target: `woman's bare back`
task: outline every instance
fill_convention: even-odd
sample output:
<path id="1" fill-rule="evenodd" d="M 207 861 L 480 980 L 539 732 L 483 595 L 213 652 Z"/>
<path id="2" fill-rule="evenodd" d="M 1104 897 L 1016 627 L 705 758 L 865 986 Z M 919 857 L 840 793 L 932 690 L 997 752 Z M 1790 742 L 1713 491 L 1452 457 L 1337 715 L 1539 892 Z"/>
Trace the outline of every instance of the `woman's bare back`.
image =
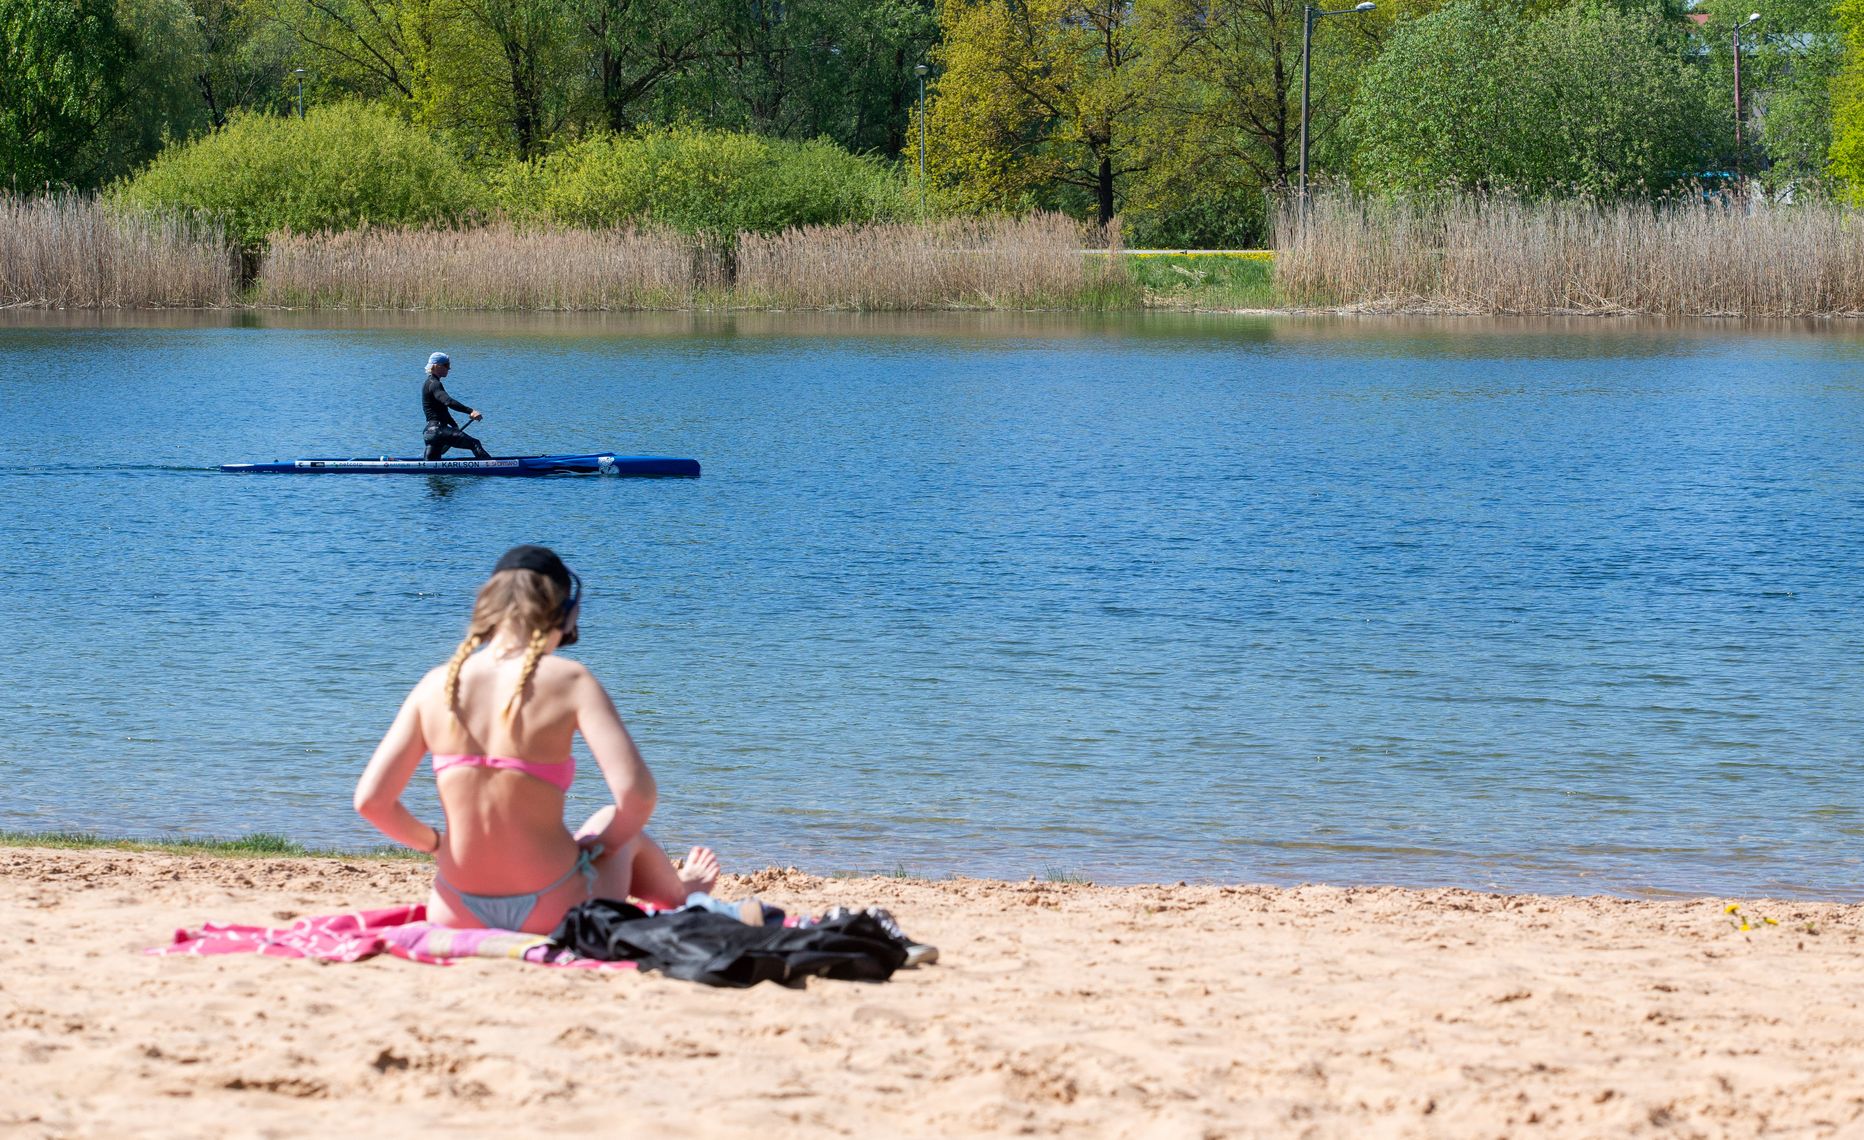
<path id="1" fill-rule="evenodd" d="M 514 715 L 508 720 L 502 715 L 515 691 L 522 664 L 521 656 L 499 657 L 491 648 L 471 655 L 460 667 L 456 704 L 450 708 L 445 690 L 446 666 L 437 667 L 422 680 L 419 704 L 422 733 L 432 753 L 514 757 L 541 763 L 566 760 L 578 723 L 577 685 L 592 679 L 582 664 L 552 655 L 539 660 Z"/>

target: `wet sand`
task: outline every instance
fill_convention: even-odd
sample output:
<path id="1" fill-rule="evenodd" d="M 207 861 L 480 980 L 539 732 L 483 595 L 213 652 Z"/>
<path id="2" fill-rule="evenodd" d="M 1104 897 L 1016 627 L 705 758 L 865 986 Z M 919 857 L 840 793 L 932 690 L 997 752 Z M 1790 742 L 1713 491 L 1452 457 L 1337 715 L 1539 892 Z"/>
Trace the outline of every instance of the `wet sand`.
<path id="1" fill-rule="evenodd" d="M 1074 1135 L 1152 1137 L 1839 1136 L 1864 1134 L 1864 906 L 1712 899 L 1662 902 L 1374 888 L 1126 887 L 968 880 L 824 879 L 784 870 L 726 879 L 722 897 L 753 891 L 792 910 L 883 904 L 915 938 L 940 945 L 942 962 L 877 985 L 811 981 L 805 989 L 716 990 L 651 975 L 586 972 L 480 960 L 440 969 L 387 958 L 337 966 L 257 957 L 149 957 L 138 952 L 206 919 L 284 925 L 304 915 L 419 900 L 426 872 L 418 863 L 3 848 L 0 859 L 0 1137 L 370 1135 L 444 1127 L 463 1135 L 850 1136 Z M 1723 910 L 1732 900 L 1756 921 L 1743 933 Z"/>

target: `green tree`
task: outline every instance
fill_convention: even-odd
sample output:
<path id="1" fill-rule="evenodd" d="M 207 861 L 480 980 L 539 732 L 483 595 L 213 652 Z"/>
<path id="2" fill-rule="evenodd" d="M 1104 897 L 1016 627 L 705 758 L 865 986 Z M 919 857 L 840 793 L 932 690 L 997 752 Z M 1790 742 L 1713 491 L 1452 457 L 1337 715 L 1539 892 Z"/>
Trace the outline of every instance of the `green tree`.
<path id="1" fill-rule="evenodd" d="M 132 47 L 118 26 L 112 0 L 0 0 L 0 185 L 27 191 L 47 183 L 94 184 L 106 167 L 105 124 L 120 105 L 122 73 L 133 57 Z"/>
<path id="2" fill-rule="evenodd" d="M 319 84 L 335 92 L 377 100 L 388 99 L 403 101 L 417 109 L 432 99 L 431 70 L 448 0 L 272 0 L 271 17 L 289 28 L 304 50 L 307 64 L 317 73 Z"/>
<path id="3" fill-rule="evenodd" d="M 1104 225 L 1116 214 L 1127 179 L 1148 171 L 1162 142 L 1170 138 L 1169 118 L 1181 59 L 1197 29 L 1185 5 L 1168 0 L 1132 3 L 1114 0 L 953 0 L 940 13 L 943 40 L 934 52 L 940 72 L 926 112 L 932 141 L 927 173 L 971 208 L 1009 207 L 1028 202 L 1067 206 L 1084 191 L 1097 220 Z"/>
<path id="4" fill-rule="evenodd" d="M 1832 139 L 1832 98 L 1834 82 L 1843 63 L 1843 45 L 1832 5 L 1826 0 L 1705 0 L 1698 9 L 1709 18 L 1698 34 L 1709 55 L 1725 134 L 1733 141 L 1733 27 L 1757 9 L 1762 18 L 1742 31 L 1741 72 L 1745 152 L 1741 156 L 1744 173 L 1757 177 L 1771 191 L 1819 192 L 1823 187 Z"/>
<path id="5" fill-rule="evenodd" d="M 570 0 L 274 0 L 280 17 L 289 21 L 323 87 L 333 93 L 390 102 L 417 121 L 445 135 L 469 159 L 539 156 L 556 135 L 577 124 L 586 104 L 590 82 L 576 9 Z"/>
<path id="6" fill-rule="evenodd" d="M 829 137 L 849 149 L 896 155 L 909 146 L 908 119 L 918 92 L 914 65 L 927 63 L 939 32 L 932 0 L 832 0 L 821 4 L 822 38 L 833 38 L 840 51 L 816 59 L 817 65 L 803 91 L 807 107 L 791 137 Z"/>
<path id="7" fill-rule="evenodd" d="M 718 4 L 702 0 L 579 0 L 578 15 L 584 40 L 592 51 L 600 121 L 611 132 L 628 131 L 652 113 L 651 97 L 666 83 L 689 72 L 712 54 L 724 14 Z"/>
<path id="8" fill-rule="evenodd" d="M 581 109 L 587 86 L 586 66 L 575 39 L 579 28 L 569 5 L 560 0 L 451 0 L 444 29 L 445 44 L 432 70 L 436 83 L 424 117 L 430 123 L 461 137 L 469 153 L 480 151 L 529 158 L 540 156 L 551 140 L 568 127 Z"/>
<path id="9" fill-rule="evenodd" d="M 1253 185 L 1283 188 L 1293 183 L 1298 165 L 1303 8 L 1302 0 L 1213 0 L 1207 6 L 1206 26 L 1186 57 L 1185 70 L 1197 82 L 1195 114 L 1199 149 L 1216 162 L 1244 169 Z M 1384 0 L 1373 12 L 1315 21 L 1309 124 L 1311 168 L 1333 157 L 1336 130 L 1350 104 L 1361 71 L 1378 56 L 1379 48 L 1400 15 L 1417 15 L 1417 0 Z"/>
<path id="10" fill-rule="evenodd" d="M 173 137 L 188 138 L 212 126 L 212 120 L 204 111 L 194 78 L 203 71 L 205 54 L 200 25 L 188 0 L 117 0 L 117 19 L 134 51 L 121 76 L 123 99 L 106 125 L 113 176 L 121 174 L 147 161 Z"/>
<path id="11" fill-rule="evenodd" d="M 686 119 L 788 139 L 827 137 L 846 148 L 896 154 L 906 142 L 907 115 L 916 95 L 915 65 L 926 62 L 938 32 L 932 0 L 691 0 L 691 10 L 713 13 L 711 34 L 703 51 L 663 90 L 655 114 L 663 122 Z"/>
<path id="12" fill-rule="evenodd" d="M 1843 59 L 1832 88 L 1832 142 L 1829 154 L 1828 172 L 1836 179 L 1851 202 L 1864 206 L 1864 0 L 1836 0 L 1835 20 L 1842 43 Z"/>
<path id="13" fill-rule="evenodd" d="M 286 85 L 296 48 L 288 26 L 278 20 L 264 0 L 180 0 L 192 19 L 196 54 L 185 77 L 192 83 L 210 125 L 217 130 L 234 110 L 282 110 L 287 97 Z M 150 4 L 153 0 L 119 0 L 124 4 Z M 187 138 L 188 132 L 177 130 L 176 135 Z"/>
<path id="14" fill-rule="evenodd" d="M 1262 244 L 1269 240 L 1270 202 L 1295 182 L 1299 152 L 1303 11 L 1299 0 L 1210 0 L 1192 14 L 1196 26 L 1171 89 L 1176 101 L 1145 174 L 1128 187 L 1122 213 L 1131 242 L 1142 245 L 1231 247 Z M 1318 178 L 1345 166 L 1337 128 L 1351 101 L 1359 74 L 1376 55 L 1392 24 L 1428 0 L 1384 0 L 1373 12 L 1315 21 L 1310 116 L 1310 169 Z"/>
<path id="15" fill-rule="evenodd" d="M 1590 6 L 1561 7 L 1535 19 L 1470 0 L 1457 0 L 1428 16 L 1400 26 L 1363 79 L 1345 127 L 1354 144 L 1354 176 L 1366 187 L 1411 192 L 1503 190 L 1531 195 L 1580 194 L 1607 198 L 1658 192 L 1695 178 L 1718 162 L 1718 117 L 1707 81 L 1689 61 L 1682 27 L 1655 12 Z"/>
<path id="16" fill-rule="evenodd" d="M 265 9 L 246 0 L 117 0 L 117 21 L 133 47 L 133 58 L 122 73 L 122 99 L 109 124 L 107 176 L 117 176 L 141 165 L 171 141 L 185 141 L 225 124 L 228 113 L 241 109 L 283 109 L 293 44 L 288 30 Z"/>

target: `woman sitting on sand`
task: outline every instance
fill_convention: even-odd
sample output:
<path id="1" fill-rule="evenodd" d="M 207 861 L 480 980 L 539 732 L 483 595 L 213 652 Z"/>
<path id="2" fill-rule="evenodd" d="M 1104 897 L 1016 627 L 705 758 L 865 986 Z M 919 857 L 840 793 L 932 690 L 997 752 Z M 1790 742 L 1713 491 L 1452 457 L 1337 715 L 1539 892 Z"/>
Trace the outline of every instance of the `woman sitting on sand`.
<path id="1" fill-rule="evenodd" d="M 539 546 L 518 546 L 505 554 L 477 595 L 468 632 L 449 662 L 430 671 L 412 690 L 360 778 L 354 797 L 355 810 L 395 842 L 436 855 L 437 875 L 428 903 L 428 918 L 451 927 L 492 927 L 542 933 L 551 931 L 570 907 L 591 898 L 640 898 L 661 906 L 679 907 L 691 893 L 710 891 L 720 870 L 713 851 L 697 846 L 679 870 L 642 830 L 657 803 L 654 781 L 604 688 L 584 665 L 553 654 L 577 639 L 581 583 L 554 552 Z M 594 813 L 573 836 L 564 825 L 565 793 L 574 776 L 571 737 L 580 730 L 614 797 L 614 805 Z M 398 799 L 425 753 L 431 752 L 446 829 L 442 832 L 418 820 Z"/>

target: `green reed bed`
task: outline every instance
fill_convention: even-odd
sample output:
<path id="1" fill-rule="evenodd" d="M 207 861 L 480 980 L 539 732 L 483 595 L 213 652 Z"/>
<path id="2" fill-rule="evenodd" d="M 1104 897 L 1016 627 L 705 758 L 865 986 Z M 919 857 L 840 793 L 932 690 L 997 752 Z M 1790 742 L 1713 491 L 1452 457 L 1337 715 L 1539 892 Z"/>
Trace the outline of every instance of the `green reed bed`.
<path id="1" fill-rule="evenodd" d="M 63 194 L 27 198 L 0 191 L 0 307 L 87 308 L 219 307 L 233 303 L 239 263 L 222 227 L 213 222 L 181 215 L 114 208 L 90 196 Z"/>
<path id="2" fill-rule="evenodd" d="M 1370 198 L 1340 193 L 1316 196 L 1304 221 L 1289 208 L 1279 217 L 1275 285 L 1296 305 L 1348 306 L 1371 310 L 1470 313 L 1565 313 L 1759 317 L 1864 316 L 1864 214 L 1836 203 L 1774 204 L 1685 197 L 1660 203 L 1529 202 L 1502 196 L 1419 199 Z"/>
<path id="3" fill-rule="evenodd" d="M 379 847 L 356 850 L 309 848 L 276 834 L 254 833 L 235 838 L 183 837 L 148 839 L 115 838 L 88 832 L 58 831 L 17 831 L 0 829 L 0 847 L 44 848 L 78 850 L 156 851 L 175 854 L 267 858 L 307 858 L 311 857 L 422 860 L 429 856 L 398 847 Z"/>

